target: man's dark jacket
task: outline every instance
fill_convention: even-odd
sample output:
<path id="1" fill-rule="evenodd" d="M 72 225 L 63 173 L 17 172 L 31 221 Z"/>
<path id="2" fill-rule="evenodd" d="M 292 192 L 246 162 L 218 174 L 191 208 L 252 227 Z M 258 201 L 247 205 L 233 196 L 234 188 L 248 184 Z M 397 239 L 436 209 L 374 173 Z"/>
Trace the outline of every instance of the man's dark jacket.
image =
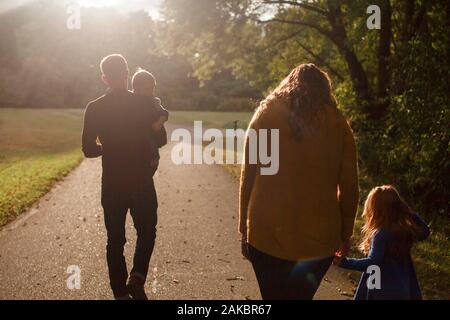
<path id="1" fill-rule="evenodd" d="M 82 137 L 82 149 L 85 156 L 91 159 L 102 155 L 102 165 L 103 169 L 102 182 L 103 188 L 112 188 L 133 191 L 145 184 L 152 183 L 152 178 L 155 168 L 151 166 L 155 143 L 158 148 L 167 142 L 167 136 L 164 128 L 158 133 L 153 132 L 151 124 L 154 119 L 154 108 L 149 107 L 149 98 L 135 95 L 125 89 L 109 91 L 104 95 L 89 103 L 86 107 Z"/>

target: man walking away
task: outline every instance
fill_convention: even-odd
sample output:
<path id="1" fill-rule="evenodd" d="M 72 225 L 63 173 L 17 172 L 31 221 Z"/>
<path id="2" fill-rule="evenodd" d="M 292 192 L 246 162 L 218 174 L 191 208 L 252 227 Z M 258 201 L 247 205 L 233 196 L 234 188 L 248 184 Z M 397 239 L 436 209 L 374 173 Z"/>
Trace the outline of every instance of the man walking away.
<path id="1" fill-rule="evenodd" d="M 82 137 L 82 149 L 85 156 L 89 158 L 102 157 L 102 177 L 101 200 L 104 211 L 104 219 L 107 232 L 107 261 L 111 288 L 116 299 L 139 299 L 147 299 L 144 286 L 155 241 L 157 220 L 157 198 L 152 176 L 154 171 L 151 165 L 153 139 L 157 139 L 156 144 L 160 146 L 166 142 L 165 132 L 162 128 L 161 135 L 152 133 L 150 108 L 146 105 L 145 100 L 127 90 L 129 72 L 127 62 L 123 56 L 116 54 L 105 57 L 101 62 L 100 67 L 102 74 L 102 79 L 108 87 L 105 94 L 87 105 L 85 113 Z M 125 234 L 125 222 L 129 208 L 137 234 L 137 239 L 132 269 L 127 285 L 128 273 L 124 256 Z"/>

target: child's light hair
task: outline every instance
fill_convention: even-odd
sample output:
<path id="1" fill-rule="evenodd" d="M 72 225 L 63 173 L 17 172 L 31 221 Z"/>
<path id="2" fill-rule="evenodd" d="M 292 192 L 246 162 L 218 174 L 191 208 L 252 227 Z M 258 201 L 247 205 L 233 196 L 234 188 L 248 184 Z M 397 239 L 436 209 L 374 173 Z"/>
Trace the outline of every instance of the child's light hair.
<path id="1" fill-rule="evenodd" d="M 367 254 L 371 247 L 371 242 L 376 233 L 382 228 L 388 229 L 393 234 L 396 241 L 387 245 L 387 252 L 398 256 L 409 252 L 413 242 L 420 232 L 412 218 L 412 210 L 401 197 L 395 187 L 388 185 L 384 185 L 373 188 L 370 192 L 365 202 L 363 216 L 365 224 L 362 231 L 363 239 L 360 245 L 360 249 Z"/>
<path id="2" fill-rule="evenodd" d="M 156 80 L 154 76 L 148 71 L 144 69 L 140 68 L 139 67 L 132 77 L 132 82 L 131 80 L 133 90 L 134 90 L 141 87 L 145 84 L 149 84 L 149 88 L 150 87 L 154 89 L 156 86 Z"/>

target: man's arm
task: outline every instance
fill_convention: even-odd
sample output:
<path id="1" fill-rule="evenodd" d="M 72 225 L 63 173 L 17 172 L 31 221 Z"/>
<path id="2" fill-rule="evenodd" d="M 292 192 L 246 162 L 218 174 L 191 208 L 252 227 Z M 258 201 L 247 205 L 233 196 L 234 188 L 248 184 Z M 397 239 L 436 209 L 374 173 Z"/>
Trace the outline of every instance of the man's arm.
<path id="1" fill-rule="evenodd" d="M 84 122 L 82 136 L 82 150 L 86 158 L 93 158 L 98 157 L 102 155 L 102 146 L 97 143 L 97 137 L 98 137 L 96 125 L 96 120 L 95 115 L 93 112 L 92 104 L 88 104 L 85 113 L 84 118 Z"/>

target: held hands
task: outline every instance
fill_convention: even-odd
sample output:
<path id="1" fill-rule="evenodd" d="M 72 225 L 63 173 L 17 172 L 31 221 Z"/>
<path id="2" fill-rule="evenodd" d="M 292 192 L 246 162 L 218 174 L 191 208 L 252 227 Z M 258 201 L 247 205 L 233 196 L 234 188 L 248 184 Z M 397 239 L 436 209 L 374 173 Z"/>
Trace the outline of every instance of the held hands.
<path id="1" fill-rule="evenodd" d="M 343 258 L 344 258 L 347 256 L 350 249 L 350 240 L 348 240 L 344 242 L 342 246 L 339 250 L 335 252 L 335 256 L 333 261 L 333 265 L 339 265 Z"/>
<path id="2" fill-rule="evenodd" d="M 333 261 L 333 265 L 339 265 L 343 258 L 347 256 L 350 249 L 351 244 L 350 240 L 348 240 L 344 242 L 342 246 L 339 250 L 335 252 L 335 256 Z M 246 259 L 250 260 L 249 256 L 248 243 L 247 239 L 245 235 L 242 235 L 241 246 L 241 250 L 242 254 Z"/>

